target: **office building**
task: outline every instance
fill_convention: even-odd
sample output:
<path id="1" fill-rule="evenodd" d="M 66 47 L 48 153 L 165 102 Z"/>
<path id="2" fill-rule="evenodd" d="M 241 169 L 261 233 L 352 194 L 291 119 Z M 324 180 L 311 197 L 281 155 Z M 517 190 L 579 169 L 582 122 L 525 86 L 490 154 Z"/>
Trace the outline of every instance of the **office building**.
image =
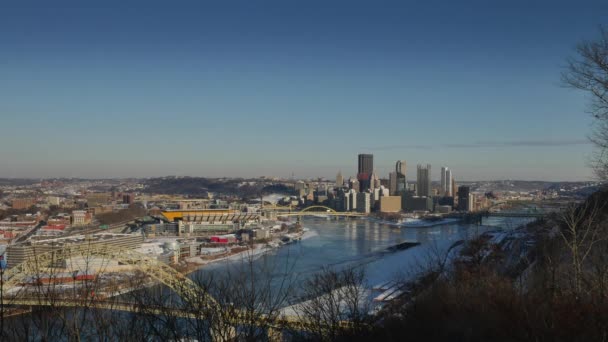
<path id="1" fill-rule="evenodd" d="M 125 204 L 129 204 L 129 205 L 134 203 L 134 198 L 135 198 L 134 194 L 130 193 L 126 193 L 122 195 L 122 203 Z"/>
<path id="2" fill-rule="evenodd" d="M 390 192 L 389 189 L 382 185 L 379 187 L 380 195 L 381 197 L 386 196 L 390 196 Z"/>
<path id="3" fill-rule="evenodd" d="M 397 172 L 393 172 L 389 173 L 389 191 L 391 195 L 397 195 Z"/>
<path id="4" fill-rule="evenodd" d="M 344 210 L 347 211 L 352 211 L 356 210 L 357 206 L 357 199 L 356 197 L 357 193 L 354 189 L 350 189 L 349 191 L 344 194 Z"/>
<path id="5" fill-rule="evenodd" d="M 442 167 L 441 170 L 441 181 L 439 195 L 442 196 L 453 196 L 452 191 L 452 174 L 450 169 L 446 167 Z"/>
<path id="6" fill-rule="evenodd" d="M 470 188 L 467 186 L 462 186 L 458 187 L 458 210 L 463 211 L 471 211 L 470 207 L 471 207 L 469 202 Z"/>
<path id="7" fill-rule="evenodd" d="M 406 161 L 404 160 L 400 160 L 396 162 L 396 170 L 395 170 L 399 175 L 406 176 Z"/>
<path id="8" fill-rule="evenodd" d="M 294 189 L 297 193 L 298 192 L 301 190 L 305 190 L 306 188 L 306 184 L 302 181 L 297 181 L 294 185 Z"/>
<path id="9" fill-rule="evenodd" d="M 372 191 L 380 186 L 380 181 L 378 177 L 375 172 L 372 172 L 370 179 L 369 190 L 371 190 Z"/>
<path id="10" fill-rule="evenodd" d="M 433 202 L 432 198 L 424 196 L 406 196 L 405 201 L 405 210 L 410 212 L 415 211 L 433 211 Z"/>
<path id="11" fill-rule="evenodd" d="M 405 190 L 407 191 L 403 192 L 400 196 L 402 200 L 401 207 L 403 211 L 406 211 L 407 206 L 407 202 L 408 200 L 416 195 L 416 192 L 413 190 Z"/>
<path id="12" fill-rule="evenodd" d="M 467 211 L 475 211 L 476 209 L 476 198 L 475 194 L 471 193 L 469 193 L 468 198 Z"/>
<path id="13" fill-rule="evenodd" d="M 369 175 L 373 172 L 373 155 L 371 154 L 359 154 L 358 157 L 358 174 L 365 173 Z"/>
<path id="14" fill-rule="evenodd" d="M 381 196 L 380 199 L 380 212 L 387 213 L 400 212 L 401 210 L 401 203 L 402 201 L 400 196 Z"/>
<path id="15" fill-rule="evenodd" d="M 368 190 L 370 187 L 370 182 L 373 171 L 373 154 L 358 154 L 358 170 L 357 179 L 359 182 L 360 187 L 358 190 L 361 192 Z"/>
<path id="16" fill-rule="evenodd" d="M 92 218 L 92 214 L 87 211 L 83 210 L 76 210 L 72 212 L 73 220 L 72 225 L 75 226 L 85 226 L 91 224 Z"/>
<path id="17" fill-rule="evenodd" d="M 360 184 L 358 180 L 354 178 L 350 178 L 352 179 L 349 179 L 349 188 L 353 190 L 358 191 L 360 190 Z"/>
<path id="18" fill-rule="evenodd" d="M 374 173 L 373 180 L 374 184 L 374 188 L 380 188 L 378 187 L 382 186 L 382 184 L 381 179 L 377 176 L 378 175 Z"/>
<path id="19" fill-rule="evenodd" d="M 435 212 L 437 213 L 441 213 L 446 214 L 451 212 L 452 208 L 452 206 L 446 205 L 436 205 L 435 208 Z"/>
<path id="20" fill-rule="evenodd" d="M 439 192 L 441 196 L 445 196 L 446 192 L 447 183 L 446 182 L 446 172 L 447 168 L 445 167 L 441 167 L 440 180 L 440 187 Z"/>
<path id="21" fill-rule="evenodd" d="M 90 207 L 94 207 L 103 205 L 108 203 L 112 197 L 111 193 L 90 193 L 86 195 L 87 205 Z"/>
<path id="22" fill-rule="evenodd" d="M 339 209 L 343 209 L 338 211 L 351 211 L 351 203 L 350 198 L 351 198 L 349 194 L 345 194 L 345 195 L 341 197 L 342 201 L 342 203 Z"/>
<path id="23" fill-rule="evenodd" d="M 449 206 L 453 208 L 454 206 L 454 197 L 448 196 L 444 196 L 442 197 L 438 197 L 437 200 L 436 204 L 442 206 Z"/>
<path id="24" fill-rule="evenodd" d="M 380 196 L 381 196 L 380 188 L 374 188 L 374 189 L 369 191 L 370 193 L 370 208 L 376 210 L 379 205 Z"/>
<path id="25" fill-rule="evenodd" d="M 395 194 L 400 194 L 407 190 L 406 167 L 406 161 L 404 160 L 400 160 L 396 162 L 395 172 L 396 174 L 396 185 Z"/>
<path id="26" fill-rule="evenodd" d="M 366 192 L 360 192 L 356 194 L 356 211 L 362 213 L 370 213 L 371 209 L 371 198 L 370 193 Z"/>
<path id="27" fill-rule="evenodd" d="M 448 169 L 447 171 L 446 169 L 446 196 L 450 196 L 450 197 L 454 196 L 454 193 L 452 191 L 452 179 L 453 181 L 452 171 Z"/>
<path id="28" fill-rule="evenodd" d="M 332 203 L 331 207 L 337 211 L 346 211 L 345 200 L 345 192 L 346 192 L 344 188 L 341 188 L 336 191 L 336 196 L 332 199 L 331 203 Z"/>
<path id="29" fill-rule="evenodd" d="M 431 165 L 427 163 L 426 167 L 419 164 L 417 167 L 417 195 L 420 197 L 424 196 L 425 197 L 431 197 Z"/>
<path id="30" fill-rule="evenodd" d="M 344 179 L 342 174 L 341 171 L 339 171 L 336 176 L 336 187 L 339 188 L 343 187 L 344 183 Z"/>

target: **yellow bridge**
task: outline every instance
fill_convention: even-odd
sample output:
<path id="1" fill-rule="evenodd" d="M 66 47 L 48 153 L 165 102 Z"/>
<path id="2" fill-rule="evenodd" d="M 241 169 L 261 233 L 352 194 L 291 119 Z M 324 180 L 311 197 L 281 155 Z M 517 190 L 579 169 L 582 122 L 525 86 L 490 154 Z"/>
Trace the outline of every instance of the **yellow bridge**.
<path id="1" fill-rule="evenodd" d="M 209 312 L 220 313 L 225 323 L 237 325 L 242 323 L 263 325 L 270 327 L 296 329 L 301 331 L 308 329 L 309 323 L 297 316 L 276 315 L 272 318 L 261 312 L 254 314 L 219 302 L 209 294 L 207 289 L 197 284 L 186 276 L 164 263 L 133 250 L 111 246 L 87 244 L 87 245 L 68 246 L 47 253 L 35 254 L 22 263 L 4 272 L 4 279 L 2 300 L 4 305 L 34 307 L 38 306 L 57 307 L 80 307 L 124 311 L 157 315 L 168 315 L 181 318 L 204 319 Z M 42 285 L 34 280 L 47 277 L 57 271 L 57 265 L 69 263 L 72 258 L 98 265 L 99 259 L 116 261 L 120 264 L 130 266 L 171 289 L 178 295 L 183 304 L 181 308 L 149 305 L 121 301 L 111 297 L 121 294 L 105 288 L 94 281 L 90 281 L 90 287 L 95 289 L 95 294 L 72 291 L 61 292 L 61 286 L 54 288 L 53 284 Z M 346 328 L 350 323 L 345 320 L 336 323 Z M 104 289 L 109 296 L 104 296 Z M 85 280 L 81 285 L 87 285 Z M 89 286 L 83 286 L 90 291 Z M 84 271 L 77 269 L 73 271 Z M 230 315 L 224 313 L 228 311 Z"/>
<path id="2" fill-rule="evenodd" d="M 305 216 L 332 216 L 355 217 L 363 217 L 367 214 L 356 212 L 339 212 L 331 208 L 324 206 L 316 206 L 310 206 L 299 211 L 291 212 L 277 212 L 276 216 L 294 216 L 298 217 Z"/>

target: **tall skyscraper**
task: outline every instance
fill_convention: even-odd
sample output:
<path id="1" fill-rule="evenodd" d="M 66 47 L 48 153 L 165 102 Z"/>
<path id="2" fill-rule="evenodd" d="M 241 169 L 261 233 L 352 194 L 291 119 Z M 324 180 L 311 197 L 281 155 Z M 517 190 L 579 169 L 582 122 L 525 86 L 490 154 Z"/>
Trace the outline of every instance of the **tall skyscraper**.
<path id="1" fill-rule="evenodd" d="M 440 182 L 440 195 L 443 196 L 445 195 L 446 183 L 446 167 L 441 167 Z"/>
<path id="2" fill-rule="evenodd" d="M 450 169 L 446 167 L 442 167 L 441 170 L 441 175 L 440 196 L 452 196 L 452 174 Z"/>
<path id="3" fill-rule="evenodd" d="M 396 162 L 396 171 L 399 175 L 406 176 L 406 161 L 404 160 L 400 160 Z"/>
<path id="4" fill-rule="evenodd" d="M 417 167 L 417 195 L 422 196 L 431 197 L 431 165 L 427 163 L 426 168 L 420 164 Z"/>
<path id="5" fill-rule="evenodd" d="M 396 176 L 396 187 L 395 192 L 396 194 L 400 194 L 407 190 L 406 168 L 406 161 L 404 160 L 400 160 L 396 162 L 396 170 L 395 168 Z"/>
<path id="6" fill-rule="evenodd" d="M 370 184 L 371 176 L 373 172 L 373 154 L 358 154 L 358 171 L 357 178 L 360 184 L 360 191 L 362 192 L 367 190 L 370 188 Z"/>
<path id="7" fill-rule="evenodd" d="M 373 155 L 371 154 L 359 154 L 358 157 L 358 174 L 364 173 L 368 174 L 369 177 L 373 171 Z"/>
<path id="8" fill-rule="evenodd" d="M 374 191 L 376 183 L 375 181 L 377 178 L 376 174 L 375 173 L 371 173 L 369 180 L 369 190 Z"/>
<path id="9" fill-rule="evenodd" d="M 371 205 L 371 194 L 366 192 L 361 192 L 356 194 L 356 208 L 355 208 L 357 212 L 366 213 L 370 213 Z"/>
<path id="10" fill-rule="evenodd" d="M 458 189 L 458 209 L 461 211 L 471 211 L 469 198 L 470 192 L 470 188 L 467 186 L 459 186 Z"/>
<path id="11" fill-rule="evenodd" d="M 349 188 L 353 190 L 358 191 L 360 190 L 360 185 L 359 181 L 355 178 L 352 178 L 352 176 L 349 180 Z"/>
<path id="12" fill-rule="evenodd" d="M 336 179 L 336 187 L 341 188 L 339 187 L 343 187 L 344 183 L 344 179 L 340 170 L 337 174 Z"/>
<path id="13" fill-rule="evenodd" d="M 452 182 L 453 178 L 452 175 L 452 171 L 448 169 L 446 172 L 446 196 L 452 197 L 453 196 L 452 187 Z"/>
<path id="14" fill-rule="evenodd" d="M 391 172 L 389 175 L 389 189 L 390 195 L 396 195 L 397 193 L 397 172 Z"/>

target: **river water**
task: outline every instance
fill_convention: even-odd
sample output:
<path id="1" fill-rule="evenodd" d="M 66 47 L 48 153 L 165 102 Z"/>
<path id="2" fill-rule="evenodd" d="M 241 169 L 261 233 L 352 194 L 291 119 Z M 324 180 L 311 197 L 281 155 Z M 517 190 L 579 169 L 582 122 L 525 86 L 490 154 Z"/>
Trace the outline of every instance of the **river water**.
<path id="1" fill-rule="evenodd" d="M 428 227 L 412 228 L 395 227 L 365 219 L 333 219 L 318 217 L 310 217 L 302 220 L 302 225 L 309 230 L 301 241 L 281 247 L 256 258 L 252 262 L 256 271 L 269 273 L 273 278 L 282 279 L 286 276 L 295 277 L 299 283 L 325 267 L 336 268 L 354 267 L 363 269 L 368 285 L 372 286 L 376 284 L 397 278 L 402 279 L 412 277 L 428 263 L 429 259 L 446 252 L 451 245 L 456 241 L 470 238 L 485 231 L 501 229 L 509 230 L 533 220 L 529 218 L 505 218 L 495 217 L 485 218 L 481 226 L 475 225 L 456 223 Z M 243 267 L 249 268 L 250 257 L 244 257 L 240 260 L 228 260 L 209 265 L 205 269 L 198 271 L 199 275 L 209 272 L 241 272 Z M 420 242 L 418 246 L 395 252 L 388 252 L 387 248 L 406 241 Z"/>
<path id="2" fill-rule="evenodd" d="M 309 230 L 301 241 L 272 250 L 264 254 L 214 263 L 192 274 L 191 277 L 206 277 L 212 273 L 223 274 L 238 272 L 244 274 L 253 270 L 271 281 L 272 288 L 279 287 L 286 278 L 294 285 L 287 303 L 297 303 L 299 299 L 298 287 L 302 287 L 307 278 L 326 267 L 337 268 L 355 267 L 364 271 L 367 285 L 371 286 L 391 280 L 411 278 L 423 267 L 430 257 L 446 252 L 454 242 L 473 237 L 488 230 L 513 229 L 532 220 L 528 218 L 486 218 L 481 226 L 456 223 L 423 228 L 399 228 L 365 219 L 331 219 L 310 217 L 302 220 L 303 226 Z M 10 319 L 9 324 L 20 325 L 35 332 L 39 327 L 27 328 L 32 321 L 31 315 L 27 314 Z M 418 246 L 395 252 L 388 252 L 387 248 L 406 241 L 420 242 Z M 82 332 L 95 335 L 94 324 Z M 82 315 L 82 311 L 72 312 L 68 309 L 65 316 Z M 165 286 L 159 286 L 155 289 L 160 293 L 169 291 Z M 89 324 L 94 317 L 89 315 L 83 322 Z M 120 317 L 129 317 L 128 313 L 119 313 Z M 59 340 L 68 340 L 65 336 L 60 335 Z"/>

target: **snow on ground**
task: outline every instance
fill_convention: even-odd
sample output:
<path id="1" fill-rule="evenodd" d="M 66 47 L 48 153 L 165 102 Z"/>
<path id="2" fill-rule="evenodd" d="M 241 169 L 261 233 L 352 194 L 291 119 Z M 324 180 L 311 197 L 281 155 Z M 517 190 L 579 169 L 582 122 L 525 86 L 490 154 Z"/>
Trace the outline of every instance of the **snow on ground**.
<path id="1" fill-rule="evenodd" d="M 234 261 L 247 261 L 254 260 L 269 252 L 273 248 L 268 248 L 267 246 L 257 245 L 252 249 L 249 249 L 239 253 L 234 254 L 224 257 L 211 260 L 204 260 L 203 263 L 200 262 L 201 258 L 197 258 L 200 260 L 196 263 L 208 265 L 209 264 Z"/>
<path id="2" fill-rule="evenodd" d="M 444 219 L 437 221 L 431 221 L 419 220 L 408 222 L 407 221 L 401 224 L 401 226 L 406 227 L 430 227 L 440 225 L 457 223 L 458 222 L 462 220 L 458 218 L 446 218 L 448 219 Z"/>
<path id="3" fill-rule="evenodd" d="M 303 228 L 303 233 L 301 237 L 301 240 L 303 240 L 318 236 L 319 236 L 318 232 L 314 230 L 312 230 L 308 228 Z"/>
<path id="4" fill-rule="evenodd" d="M 448 255 L 448 260 L 457 255 L 458 248 L 454 248 L 450 249 L 454 241 L 439 240 L 429 244 L 421 245 L 393 253 L 387 253 L 375 258 L 371 259 L 362 260 L 358 266 L 363 268 L 365 273 L 365 289 L 362 289 L 365 293 L 371 308 L 380 304 L 372 301 L 372 298 L 383 292 L 371 289 L 375 286 L 388 283 L 395 284 L 402 281 L 411 281 L 421 272 L 425 270 L 428 265 L 439 256 L 443 256 Z M 284 314 L 294 314 L 298 304 L 281 309 Z M 397 293 L 393 293 L 393 297 L 397 295 Z"/>
<path id="5" fill-rule="evenodd" d="M 134 250 L 137 252 L 142 254 L 151 255 L 160 255 L 164 253 L 163 242 L 159 242 L 158 241 L 154 242 L 150 242 L 142 243 L 141 247 Z"/>
<path id="6" fill-rule="evenodd" d="M 365 265 L 365 273 L 369 287 L 382 283 L 397 279 L 407 281 L 411 280 L 422 271 L 434 260 L 439 256 L 445 256 L 454 241 L 437 240 L 432 243 L 424 244 L 393 253 L 384 255 L 378 259 L 371 261 Z"/>
<path id="7" fill-rule="evenodd" d="M 326 301 L 332 298 L 329 296 L 334 296 L 333 302 L 337 302 L 338 306 L 340 306 L 340 310 L 345 311 L 349 310 L 349 303 L 342 298 L 349 296 L 354 292 L 354 289 L 347 289 L 347 287 L 341 287 L 323 295 L 319 298 L 325 298 Z M 314 305 L 312 303 L 312 299 L 304 301 L 285 307 L 280 310 L 281 315 L 292 316 L 297 316 L 300 307 Z M 362 298 L 371 296 L 371 291 L 368 289 L 359 287 L 358 290 L 359 294 Z M 360 302 L 360 310 L 366 308 L 365 302 Z"/>
<path id="8" fill-rule="evenodd" d="M 280 200 L 286 197 L 290 197 L 283 194 L 272 194 L 264 196 L 263 195 L 263 200 L 271 203 L 275 203 L 275 204 Z"/>
<path id="9" fill-rule="evenodd" d="M 369 218 L 371 221 L 382 224 L 396 227 L 409 228 L 415 228 L 432 227 L 440 225 L 453 224 L 462 220 L 458 218 L 449 218 L 443 219 L 436 221 L 429 221 L 420 219 L 410 218 L 405 218 L 403 222 L 395 222 L 375 219 Z"/>

